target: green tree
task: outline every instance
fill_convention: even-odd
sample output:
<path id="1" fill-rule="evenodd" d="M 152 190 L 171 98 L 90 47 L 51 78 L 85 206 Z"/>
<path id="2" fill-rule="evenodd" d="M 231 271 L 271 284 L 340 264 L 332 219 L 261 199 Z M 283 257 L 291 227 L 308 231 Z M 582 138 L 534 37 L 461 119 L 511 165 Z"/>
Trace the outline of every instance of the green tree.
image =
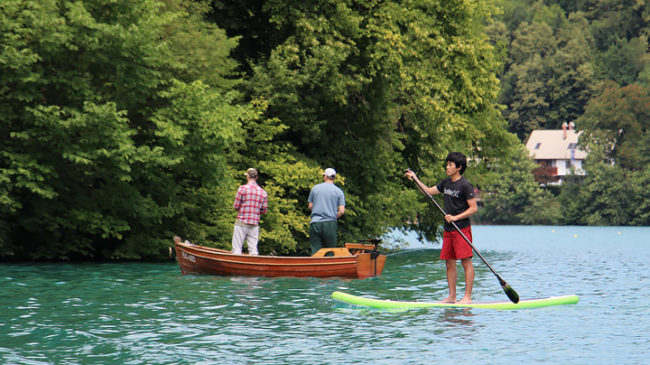
<path id="1" fill-rule="evenodd" d="M 650 226 L 650 192 L 647 188 L 650 184 L 650 170 L 649 165 L 646 160 L 645 168 L 634 172 L 630 180 L 633 191 L 632 207 L 633 207 L 631 216 L 628 223 L 631 225 L 644 226 Z M 646 135 L 645 146 L 645 157 L 650 156 L 648 153 L 648 138 Z"/>
<path id="2" fill-rule="evenodd" d="M 533 18 L 540 20 L 530 24 L 524 21 L 512 34 L 512 41 L 503 79 L 503 86 L 499 101 L 506 105 L 503 115 L 509 120 L 509 129 L 518 135 L 524 141 L 533 129 L 558 129 L 564 122 L 575 120 L 583 113 L 584 106 L 590 97 L 595 77 L 591 49 L 594 41 L 587 31 L 588 23 L 584 16 L 572 14 L 566 19 L 557 6 L 546 8 L 538 2 L 534 6 L 540 8 Z M 549 23 L 557 27 L 552 28 Z"/>
<path id="3" fill-rule="evenodd" d="M 0 246 L 3 255 L 25 258 L 69 259 L 84 257 L 122 258 L 150 258 L 165 255 L 171 236 L 182 228 L 197 236 L 222 235 L 224 217 L 211 216 L 212 205 L 222 205 L 233 178 L 227 173 L 226 149 L 241 137 L 240 123 L 260 116 L 252 106 L 236 106 L 236 94 L 220 92 L 200 81 L 182 82 L 192 78 L 186 66 L 196 64 L 196 57 L 184 65 L 183 58 L 172 52 L 174 40 L 184 37 L 173 30 L 189 33 L 188 13 L 166 11 L 159 1 L 96 1 L 92 2 L 7 0 L 3 2 L 0 23 L 0 110 L 4 116 L 0 128 L 3 144 L 0 148 Z M 208 31 L 205 36 L 223 44 L 222 50 L 232 47 L 234 43 Z M 224 58 L 226 52 L 214 52 L 211 57 Z"/>
<path id="4" fill-rule="evenodd" d="M 592 150 L 602 151 L 605 157 L 626 169 L 635 170 L 647 168 L 647 148 L 644 142 L 648 141 L 648 127 L 650 123 L 650 87 L 634 84 L 622 87 L 612 82 L 604 82 L 600 87 L 598 94 L 590 100 L 584 114 L 578 119 L 578 123 L 585 133 L 581 140 Z"/>
<path id="5" fill-rule="evenodd" d="M 241 82 L 241 78 L 237 75 L 237 69 L 240 65 L 230 56 L 238 45 L 238 41 L 241 37 L 228 38 L 224 30 L 204 20 L 211 9 L 208 3 L 204 1 L 174 0 L 161 0 L 165 5 L 165 10 L 176 14 L 172 22 L 165 24 L 164 29 L 164 38 L 169 46 L 173 58 L 178 66 L 174 76 L 187 83 L 198 80 L 224 93 L 231 91 Z"/>
<path id="6" fill-rule="evenodd" d="M 644 28 L 647 29 L 647 18 L 650 7 L 646 1 L 630 0 L 596 0 L 585 3 L 581 10 L 586 12 L 587 17 L 591 20 L 591 31 L 596 41 L 596 46 L 600 51 L 604 51 L 608 49 L 620 39 L 631 39 L 641 35 Z"/>
<path id="7" fill-rule="evenodd" d="M 646 188 L 648 180 L 649 152 L 650 137 L 648 133 L 649 120 L 650 90 L 647 85 L 637 83 L 621 87 L 612 81 L 602 83 L 596 96 L 590 100 L 584 114 L 577 122 L 585 130 L 580 142 L 590 151 L 585 168 L 587 176 L 581 184 L 571 184 L 563 188 L 560 198 L 565 208 L 567 222 L 573 224 L 600 225 L 648 225 L 648 193 Z"/>
<path id="8" fill-rule="evenodd" d="M 611 80 L 622 86 L 625 86 L 634 83 L 638 78 L 639 74 L 648 63 L 647 59 L 648 55 L 648 46 L 647 37 L 637 37 L 629 40 L 623 39 L 619 39 L 608 48 L 605 52 L 599 53 L 596 59 L 596 66 L 597 75 L 600 80 Z"/>
<path id="9" fill-rule="evenodd" d="M 530 24 L 524 21 L 513 33 L 509 56 L 503 77 L 503 85 L 500 101 L 507 106 L 503 113 L 509 124 L 509 130 L 514 133 L 522 140 L 526 138 L 531 130 L 543 128 L 547 121 L 547 113 L 550 105 L 548 92 L 546 88 L 546 82 L 550 76 L 544 61 L 547 56 L 554 53 L 557 47 L 552 29 L 546 24 L 537 22 Z"/>
<path id="10" fill-rule="evenodd" d="M 484 205 L 479 212 L 481 221 L 499 224 L 555 224 L 559 222 L 561 214 L 557 200 L 546 190 L 542 189 L 534 179 L 532 172 L 537 166 L 530 158 L 526 149 L 521 145 L 515 145 L 513 154 L 514 158 L 496 163 L 481 186 Z"/>
<path id="11" fill-rule="evenodd" d="M 620 166 L 607 163 L 600 152 L 592 151 L 588 157 L 584 167 L 586 172 L 586 177 L 580 182 L 568 180 L 563 188 L 559 197 L 563 210 L 563 214 L 566 224 L 605 226 L 606 225 L 631 225 L 631 214 L 632 210 L 628 207 L 637 207 L 637 197 L 631 194 L 625 174 L 625 170 Z"/>
<path id="12" fill-rule="evenodd" d="M 277 33 L 286 36 L 278 38 L 267 59 L 258 58 L 250 64 L 254 74 L 246 84 L 248 96 L 268 100 L 269 106 L 266 116 L 270 119 L 276 118 L 288 127 L 273 143 L 287 141 L 314 166 L 334 166 L 345 178 L 348 211 L 341 222 L 343 236 L 351 239 L 366 234 L 379 234 L 389 227 L 403 223 L 409 214 L 408 207 L 397 200 L 403 198 L 403 168 L 410 166 L 427 176 L 440 176 L 440 162 L 450 149 L 459 149 L 479 159 L 488 159 L 500 154 L 511 140 L 494 104 L 498 89 L 493 49 L 481 31 L 494 10 L 492 2 L 459 1 L 355 2 L 326 1 L 315 3 L 289 4 L 277 1 L 266 1 L 262 8 Z M 409 197 L 416 196 L 409 186 Z"/>
<path id="13" fill-rule="evenodd" d="M 547 120 L 546 127 L 550 129 L 560 129 L 564 122 L 576 120 L 584 112 L 584 108 L 592 94 L 595 77 L 592 49 L 593 39 L 587 31 L 589 22 L 580 14 L 571 14 L 561 28 L 557 29 L 558 47 L 556 52 L 549 56 L 545 63 L 549 76 L 546 86 L 549 103 L 549 110 L 546 116 Z"/>
<path id="14" fill-rule="evenodd" d="M 510 131 L 516 133 L 521 140 L 525 140 L 532 130 L 538 129 L 542 129 L 546 126 L 548 110 L 550 105 L 548 99 L 546 86 L 544 81 L 548 78 L 545 74 L 545 68 L 541 56 L 538 55 L 521 64 L 513 65 L 508 76 L 512 81 L 512 100 L 509 101 L 509 109 L 503 113 L 508 119 L 510 126 Z"/>

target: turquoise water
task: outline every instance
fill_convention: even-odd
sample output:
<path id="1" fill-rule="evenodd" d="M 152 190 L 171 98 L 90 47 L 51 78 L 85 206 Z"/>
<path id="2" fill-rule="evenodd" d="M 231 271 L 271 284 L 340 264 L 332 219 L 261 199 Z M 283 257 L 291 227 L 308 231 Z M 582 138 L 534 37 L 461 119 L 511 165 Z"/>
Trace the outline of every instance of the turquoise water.
<path id="1" fill-rule="evenodd" d="M 389 255 L 383 276 L 367 280 L 182 276 L 175 263 L 81 264 L 0 264 L 0 364 L 498 364 L 531 363 L 554 364 L 648 364 L 650 354 L 650 227 L 636 228 L 604 227 L 532 227 L 474 226 L 476 248 L 523 299 L 568 294 L 581 296 L 577 305 L 513 311 L 432 308 L 397 312 L 355 309 L 333 301 L 329 297 L 333 290 L 396 300 L 435 300 L 445 298 L 447 291 L 443 263 L 437 259 L 439 246 L 420 243 L 406 235 L 410 249 Z M 476 258 L 475 301 L 507 300 L 493 274 Z"/>

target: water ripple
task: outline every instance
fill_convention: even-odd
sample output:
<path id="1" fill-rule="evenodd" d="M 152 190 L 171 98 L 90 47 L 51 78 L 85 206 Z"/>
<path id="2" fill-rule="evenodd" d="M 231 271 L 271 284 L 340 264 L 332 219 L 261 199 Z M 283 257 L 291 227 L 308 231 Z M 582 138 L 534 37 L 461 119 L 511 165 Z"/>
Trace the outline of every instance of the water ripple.
<path id="1" fill-rule="evenodd" d="M 336 303 L 328 297 L 335 289 L 378 298 L 433 301 L 447 296 L 444 262 L 438 260 L 439 248 L 407 249 L 389 257 L 382 277 L 367 280 L 182 276 L 174 263 L 82 264 L 0 264 L 0 363 L 15 364 L 313 364 L 370 363 L 374 364 L 529 363 L 609 363 L 644 364 L 650 354 L 650 323 L 644 320 L 650 313 L 650 274 L 646 268 L 650 251 L 645 241 L 650 229 L 600 228 L 594 231 L 580 227 L 484 227 L 475 227 L 474 235 L 484 257 L 524 299 L 576 293 L 582 298 L 578 305 L 515 311 L 468 309 L 367 310 Z M 504 294 L 492 273 L 475 257 L 474 300 L 505 300 Z"/>

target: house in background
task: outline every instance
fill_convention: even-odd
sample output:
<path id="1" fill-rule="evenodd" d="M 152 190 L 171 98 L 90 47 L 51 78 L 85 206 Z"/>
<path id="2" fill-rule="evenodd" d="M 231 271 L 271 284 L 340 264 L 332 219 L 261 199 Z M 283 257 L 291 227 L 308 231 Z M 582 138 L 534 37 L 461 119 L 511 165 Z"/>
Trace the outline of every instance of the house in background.
<path id="1" fill-rule="evenodd" d="M 578 148 L 578 140 L 582 132 L 574 131 L 573 122 L 568 125 L 565 122 L 562 130 L 533 130 L 526 143 L 526 147 L 534 161 L 541 166 L 534 170 L 535 178 L 540 184 L 549 185 L 560 185 L 566 176 L 571 174 L 580 175 L 586 175 L 581 166 L 588 153 Z"/>

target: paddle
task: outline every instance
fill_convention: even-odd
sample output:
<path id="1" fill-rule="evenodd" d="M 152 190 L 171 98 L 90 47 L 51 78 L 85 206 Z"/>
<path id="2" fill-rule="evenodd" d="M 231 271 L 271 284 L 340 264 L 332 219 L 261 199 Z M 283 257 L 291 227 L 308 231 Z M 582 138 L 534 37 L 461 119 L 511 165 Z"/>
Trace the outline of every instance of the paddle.
<path id="1" fill-rule="evenodd" d="M 510 300 L 514 303 L 519 303 L 519 297 L 516 291 L 506 282 L 499 275 L 483 257 L 476 249 L 470 241 L 463 233 L 456 224 L 454 221 L 450 222 L 474 251 L 492 272 L 497 278 L 502 288 Z M 439 204 L 426 190 L 422 185 L 417 178 L 413 179 L 413 180 L 420 191 L 432 201 L 444 216 L 448 215 L 444 210 Z M 410 168 L 406 171 L 412 171 Z"/>

